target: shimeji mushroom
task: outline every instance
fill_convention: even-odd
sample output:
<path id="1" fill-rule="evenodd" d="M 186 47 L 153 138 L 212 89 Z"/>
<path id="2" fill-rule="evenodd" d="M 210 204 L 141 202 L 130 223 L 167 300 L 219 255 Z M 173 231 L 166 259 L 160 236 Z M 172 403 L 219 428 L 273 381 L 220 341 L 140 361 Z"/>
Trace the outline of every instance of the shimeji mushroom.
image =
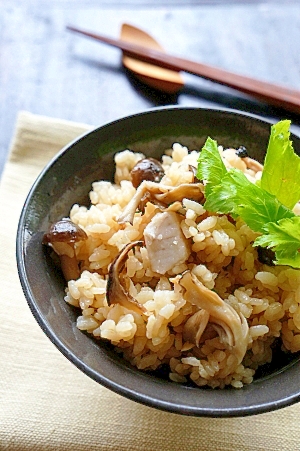
<path id="1" fill-rule="evenodd" d="M 226 346 L 234 357 L 231 365 L 227 366 L 221 370 L 219 376 L 223 378 L 232 373 L 242 361 L 246 353 L 249 340 L 249 326 L 244 316 L 239 314 L 213 291 L 208 289 L 198 280 L 196 276 L 187 270 L 180 281 L 180 285 L 185 288 L 184 298 L 192 304 L 199 307 L 199 311 L 189 318 L 185 325 L 184 335 L 187 340 L 195 344 L 199 347 L 201 341 L 201 337 L 208 325 L 214 328 L 221 340 Z"/>
<path id="2" fill-rule="evenodd" d="M 139 160 L 133 168 L 130 173 L 133 186 L 136 188 L 145 180 L 152 181 L 157 183 L 161 180 L 165 173 L 163 168 L 160 162 L 153 158 L 144 158 L 146 159 Z"/>
<path id="3" fill-rule="evenodd" d="M 56 253 L 59 257 L 62 271 L 66 280 L 66 281 L 75 280 L 79 277 L 80 273 L 75 251 L 75 243 L 86 240 L 87 239 L 87 235 L 83 229 L 67 218 L 63 218 L 63 219 L 51 225 L 48 232 L 43 235 L 43 244 L 49 245 Z"/>

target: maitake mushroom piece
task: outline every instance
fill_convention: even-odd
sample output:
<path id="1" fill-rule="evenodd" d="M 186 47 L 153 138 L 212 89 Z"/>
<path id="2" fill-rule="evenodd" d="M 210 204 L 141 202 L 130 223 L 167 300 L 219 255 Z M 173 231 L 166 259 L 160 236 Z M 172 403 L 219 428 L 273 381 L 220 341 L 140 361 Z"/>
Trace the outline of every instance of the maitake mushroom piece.
<path id="1" fill-rule="evenodd" d="M 186 322 L 184 326 L 183 333 L 183 339 L 187 342 L 194 343 L 198 348 L 202 340 L 203 334 L 207 327 L 210 318 L 210 314 L 205 309 L 200 309 L 189 318 Z"/>
<path id="2" fill-rule="evenodd" d="M 132 224 L 133 222 L 134 215 L 140 204 L 145 197 L 152 202 L 160 207 L 165 207 L 177 201 L 181 201 L 185 198 L 200 202 L 204 199 L 203 190 L 203 183 L 198 183 L 182 184 L 179 186 L 169 186 L 149 181 L 143 181 L 137 189 L 135 194 L 131 200 L 127 205 L 118 219 L 118 223 L 122 224 L 128 222 Z"/>
<path id="3" fill-rule="evenodd" d="M 130 310 L 134 311 L 139 314 L 142 314 L 146 312 L 145 308 L 132 297 L 122 282 L 124 282 L 122 274 L 122 269 L 124 268 L 127 257 L 130 250 L 137 246 L 142 246 L 144 242 L 140 241 L 136 241 L 128 244 L 124 246 L 120 253 L 116 256 L 113 262 L 111 263 L 108 276 L 106 293 L 107 301 L 109 305 L 118 303 Z"/>
<path id="4" fill-rule="evenodd" d="M 88 237 L 84 230 L 67 218 L 63 218 L 63 219 L 51 225 L 48 232 L 44 234 L 42 243 L 51 246 L 60 259 L 61 267 L 63 273 L 66 281 L 75 280 L 79 277 L 80 273 L 75 252 L 75 243 L 86 240 Z"/>
<path id="5" fill-rule="evenodd" d="M 249 329 L 248 324 L 244 316 L 238 313 L 215 293 L 207 288 L 199 281 L 195 275 L 190 272 L 186 272 L 180 281 L 180 285 L 184 287 L 186 291 L 183 297 L 192 304 L 200 308 L 185 324 L 184 333 L 184 338 L 199 346 L 202 335 L 207 327 L 210 326 L 216 331 L 222 341 L 235 357 L 234 361 L 231 366 L 227 366 L 220 372 L 219 376 L 224 377 L 233 372 L 242 361 L 246 353 L 249 339 Z"/>

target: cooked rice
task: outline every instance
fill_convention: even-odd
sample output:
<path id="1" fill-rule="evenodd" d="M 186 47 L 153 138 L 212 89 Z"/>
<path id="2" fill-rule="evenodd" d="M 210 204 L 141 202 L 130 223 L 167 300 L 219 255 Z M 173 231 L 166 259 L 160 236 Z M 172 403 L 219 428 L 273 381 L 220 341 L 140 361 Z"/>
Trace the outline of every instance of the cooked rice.
<path id="1" fill-rule="evenodd" d="M 129 294 L 145 308 L 147 314 L 141 315 L 118 304 L 108 305 L 106 294 L 106 282 L 110 264 L 124 246 L 132 241 L 143 240 L 143 230 L 158 209 L 149 201 L 144 213 L 136 212 L 133 224 L 120 225 L 117 219 L 136 191 L 130 180 L 130 170 L 143 155 L 126 150 L 117 154 L 115 158 L 116 167 L 115 184 L 105 181 L 94 182 L 90 193 L 91 207 L 74 205 L 71 210 L 70 219 L 84 229 L 88 236 L 88 240 L 77 244 L 76 253 L 81 269 L 81 277 L 68 283 L 65 300 L 82 311 L 77 320 L 77 327 L 97 338 L 109 340 L 127 361 L 141 370 L 156 370 L 166 363 L 169 367 L 169 377 L 171 381 L 182 383 L 193 381 L 196 385 L 222 388 L 228 385 L 238 388 L 251 382 L 258 367 L 271 361 L 274 342 L 280 337 L 284 351 L 296 352 L 300 350 L 300 271 L 284 266 L 268 266 L 259 262 L 256 249 L 252 245 L 258 234 L 254 232 L 240 219 L 235 222 L 225 215 L 212 215 L 205 211 L 204 206 L 194 200 L 183 199 L 181 206 L 181 230 L 191 244 L 192 253 L 188 259 L 163 275 L 152 271 L 146 246 L 138 247 L 130 251 L 124 270 L 129 281 Z M 246 318 L 249 328 L 247 352 L 242 362 L 234 366 L 235 358 L 230 347 L 218 336 L 208 338 L 198 346 L 183 339 L 183 327 L 187 320 L 197 311 L 197 307 L 185 299 L 184 290 L 178 282 L 185 270 L 190 270 L 205 287 L 214 291 L 239 314 Z M 192 182 L 193 178 L 189 165 L 197 166 L 198 153 L 176 143 L 162 158 L 165 174 L 161 182 L 169 187 Z M 253 182 L 262 175 L 248 169 L 242 159 L 237 157 L 234 150 L 219 148 L 220 153 L 226 166 L 240 168 Z M 225 369 L 233 366 L 235 370 L 224 377 Z"/>

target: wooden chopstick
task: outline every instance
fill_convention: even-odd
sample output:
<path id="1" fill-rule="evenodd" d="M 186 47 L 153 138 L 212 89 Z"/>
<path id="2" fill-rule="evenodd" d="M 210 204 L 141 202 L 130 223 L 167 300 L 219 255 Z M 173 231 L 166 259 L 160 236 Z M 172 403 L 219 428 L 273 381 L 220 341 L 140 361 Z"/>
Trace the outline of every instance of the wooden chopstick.
<path id="1" fill-rule="evenodd" d="M 251 78 L 211 66 L 181 58 L 118 39 L 111 38 L 71 26 L 65 27 L 69 30 L 118 48 L 122 50 L 127 55 L 140 60 L 146 62 L 168 69 L 178 71 L 183 71 L 218 83 L 240 91 L 267 103 L 296 113 L 300 113 L 300 91 L 295 90 L 282 86 Z"/>

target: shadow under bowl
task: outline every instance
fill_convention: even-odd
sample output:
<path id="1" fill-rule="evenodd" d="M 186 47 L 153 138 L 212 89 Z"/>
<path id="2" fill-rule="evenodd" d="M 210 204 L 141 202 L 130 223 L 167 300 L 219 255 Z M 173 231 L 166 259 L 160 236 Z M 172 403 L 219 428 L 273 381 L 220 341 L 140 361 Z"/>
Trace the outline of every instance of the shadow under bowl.
<path id="1" fill-rule="evenodd" d="M 224 146 L 238 147 L 244 145 L 252 157 L 262 161 L 268 142 L 271 123 L 254 116 L 235 111 L 193 108 L 168 107 L 153 109 L 106 124 L 77 139 L 62 149 L 44 169 L 31 188 L 21 214 L 17 235 L 17 263 L 20 280 L 29 306 L 40 327 L 63 354 L 82 371 L 97 382 L 117 393 L 137 402 L 166 411 L 185 415 L 219 417 L 245 416 L 274 410 L 300 401 L 300 374 L 299 357 L 275 351 L 273 362 L 260 370 L 254 382 L 239 389 L 212 390 L 169 382 L 162 374 L 148 374 L 134 368 L 118 355 L 108 343 L 96 340 L 76 328 L 77 310 L 64 302 L 65 281 L 41 243 L 43 234 L 52 223 L 68 215 L 73 203 L 88 205 L 88 196 L 93 180 L 112 180 L 114 171 L 113 155 L 117 152 L 128 148 L 157 158 L 176 141 L 199 150 L 209 135 Z M 300 154 L 300 138 L 292 134 L 295 151 Z"/>

